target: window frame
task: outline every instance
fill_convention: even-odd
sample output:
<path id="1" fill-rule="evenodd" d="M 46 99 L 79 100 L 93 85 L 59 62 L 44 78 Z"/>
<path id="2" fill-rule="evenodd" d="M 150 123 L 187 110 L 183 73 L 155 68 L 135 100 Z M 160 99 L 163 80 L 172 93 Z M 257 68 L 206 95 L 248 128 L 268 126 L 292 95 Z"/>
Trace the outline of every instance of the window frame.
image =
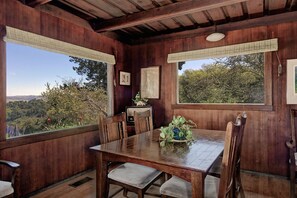
<path id="1" fill-rule="evenodd" d="M 7 76 L 6 71 L 7 73 L 7 53 L 6 42 L 4 41 L 5 31 L 0 29 L 0 78 L 1 76 L 0 85 L 0 129 L 0 149 L 6 148 L 28 144 L 48 140 L 60 138 L 67 136 L 70 136 L 88 132 L 97 131 L 98 129 L 98 125 L 94 124 L 64 129 L 60 129 L 49 131 L 35 133 L 16 137 L 10 138 L 6 138 L 6 107 L 7 87 L 6 89 Z M 114 74 L 114 65 L 107 63 L 107 84 L 108 102 L 109 108 L 108 115 L 112 115 L 114 112 L 114 88 L 113 84 Z"/>
<path id="2" fill-rule="evenodd" d="M 270 51 L 272 52 L 263 52 L 264 54 L 264 103 L 262 104 L 248 104 L 250 103 L 242 104 L 218 104 L 206 103 L 200 104 L 202 103 L 193 103 L 189 104 L 185 103 L 178 103 L 178 93 L 179 95 L 178 86 L 178 63 L 172 63 L 173 67 L 172 68 L 172 77 L 173 75 L 172 82 L 173 86 L 172 97 L 172 109 L 190 109 L 213 110 L 240 110 L 263 111 L 273 111 L 272 85 L 272 70 L 273 72 L 272 63 L 272 53 L 274 52 Z"/>

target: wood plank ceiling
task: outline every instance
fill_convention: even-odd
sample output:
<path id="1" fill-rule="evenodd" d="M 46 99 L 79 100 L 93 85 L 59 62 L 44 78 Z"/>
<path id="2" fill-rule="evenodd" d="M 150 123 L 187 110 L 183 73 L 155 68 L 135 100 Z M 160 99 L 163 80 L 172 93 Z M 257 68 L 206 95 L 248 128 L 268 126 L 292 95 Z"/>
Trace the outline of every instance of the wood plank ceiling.
<path id="1" fill-rule="evenodd" d="M 55 15 L 71 16 L 76 15 L 71 19 L 75 20 L 79 19 L 88 23 L 94 31 L 106 34 L 127 43 L 133 43 L 133 41 L 142 40 L 156 37 L 160 38 L 165 36 L 169 37 L 177 33 L 180 34 L 191 31 L 201 32 L 205 33 L 213 31 L 217 28 L 217 30 L 224 31 L 224 27 L 236 26 L 243 21 L 250 21 L 257 24 L 276 21 L 296 20 L 296 16 L 297 0 L 19 0 L 23 3 L 34 8 L 47 11 Z M 249 27 L 252 24 L 246 23 Z"/>

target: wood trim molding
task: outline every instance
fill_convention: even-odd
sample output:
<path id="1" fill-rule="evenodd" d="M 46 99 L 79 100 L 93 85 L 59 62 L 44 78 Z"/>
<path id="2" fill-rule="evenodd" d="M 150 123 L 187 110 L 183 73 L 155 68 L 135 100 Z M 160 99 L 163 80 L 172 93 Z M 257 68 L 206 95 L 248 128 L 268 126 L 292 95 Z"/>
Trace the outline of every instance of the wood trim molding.
<path id="1" fill-rule="evenodd" d="M 273 106 L 271 105 L 264 105 L 246 104 L 204 104 L 173 104 L 172 107 L 173 110 L 178 109 L 183 109 L 202 110 L 232 110 L 251 111 L 273 111 Z"/>
<path id="2" fill-rule="evenodd" d="M 265 63 L 264 70 L 264 91 L 265 95 L 264 96 L 264 100 L 266 105 L 273 105 L 273 91 L 272 84 L 273 74 L 273 63 L 272 58 L 273 54 L 278 53 L 276 52 L 266 52 L 268 53 L 264 53 L 264 65 Z"/>
<path id="3" fill-rule="evenodd" d="M 6 138 L 6 44 L 3 39 L 6 33 L 5 31 L 5 27 L 4 26 L 0 26 L 0 141 L 5 140 Z"/>
<path id="4" fill-rule="evenodd" d="M 149 11 L 144 11 L 122 17 L 112 19 L 100 22 L 96 22 L 93 24 L 94 30 L 98 32 L 111 31 L 134 26 L 147 23 L 154 21 L 166 19 L 175 17 L 187 14 L 189 14 L 226 6 L 238 3 L 246 2 L 248 0 L 201 0 L 199 1 L 188 1 L 171 4 L 167 6 L 160 7 L 148 10 Z"/>
<path id="5" fill-rule="evenodd" d="M 0 142 L 0 150 L 3 149 L 19 146 L 29 144 L 56 139 L 80 134 L 84 133 L 93 132 L 97 132 L 98 130 L 98 125 L 87 125 L 89 126 L 84 126 L 75 128 L 58 130 L 56 131 L 46 132 L 35 134 L 12 138 L 1 141 Z"/>

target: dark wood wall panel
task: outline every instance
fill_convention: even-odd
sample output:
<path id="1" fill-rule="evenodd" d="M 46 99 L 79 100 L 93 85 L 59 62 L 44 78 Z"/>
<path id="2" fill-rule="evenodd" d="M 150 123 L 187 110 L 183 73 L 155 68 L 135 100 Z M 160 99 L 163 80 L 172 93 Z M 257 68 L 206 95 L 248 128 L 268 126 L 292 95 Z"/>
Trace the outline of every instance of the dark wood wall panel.
<path id="1" fill-rule="evenodd" d="M 115 113 L 125 112 L 125 107 L 131 105 L 132 103 L 131 96 L 132 98 L 131 86 L 127 86 L 119 85 L 119 71 L 132 72 L 132 70 L 130 64 L 131 57 L 129 53 L 127 52 L 130 47 L 128 46 L 118 46 L 118 50 L 119 48 L 120 50 L 115 52 L 117 61 L 116 65 L 114 65 L 115 69 L 115 76 L 114 76 L 116 84 L 115 85 L 115 89 L 114 93 L 115 97 L 114 103 Z M 121 53 L 119 52 L 125 51 L 125 54 Z M 125 63 L 123 64 L 118 64 L 120 63 Z M 131 76 L 133 75 L 131 72 Z M 130 82 L 133 83 L 133 81 Z"/>
<path id="2" fill-rule="evenodd" d="M 79 173 L 94 167 L 94 158 L 92 153 L 89 149 L 89 147 L 99 144 L 99 136 L 97 131 L 93 131 L 71 136 L 24 145 L 11 148 L 3 149 L 0 152 L 1 159 L 11 160 L 17 162 L 21 165 L 21 193 L 24 195 L 65 179 Z"/>
<path id="3" fill-rule="evenodd" d="M 158 100 L 150 100 L 149 103 L 152 104 L 155 111 L 155 122 L 156 126 L 168 124 L 174 114 L 182 115 L 196 122 L 199 128 L 216 129 L 225 129 L 227 122 L 235 117 L 238 112 L 246 111 L 248 115 L 247 126 L 243 144 L 242 168 L 248 170 L 286 176 L 288 173 L 288 151 L 284 142 L 290 138 L 289 117 L 289 110 L 290 106 L 286 104 L 286 60 L 292 58 L 297 58 L 297 22 L 277 25 L 260 27 L 227 32 L 224 40 L 212 43 L 205 41 L 205 35 L 195 36 L 189 38 L 175 39 L 151 43 L 142 44 L 131 48 L 131 64 L 133 67 L 133 88 L 132 92 L 135 93 L 139 90 L 140 77 L 139 76 L 140 68 L 152 65 L 161 65 L 161 98 Z M 174 83 L 176 76 L 172 69 L 176 64 L 167 64 L 167 59 L 168 53 L 186 51 L 247 42 L 256 41 L 271 38 L 278 38 L 279 48 L 278 53 L 283 67 L 283 71 L 282 75 L 278 77 L 277 73 L 278 61 L 275 52 L 271 53 L 271 60 L 268 60 L 272 68 L 272 95 L 273 111 L 259 111 L 241 108 L 230 110 L 219 110 L 203 108 L 183 109 L 172 105 L 176 103 L 175 99 L 176 89 Z"/>
<path id="4" fill-rule="evenodd" d="M 164 121 L 165 117 L 165 105 L 170 104 L 170 102 L 165 102 L 165 100 L 162 100 L 167 92 L 164 91 L 163 85 L 166 84 L 166 89 L 170 89 L 171 82 L 167 84 L 167 78 L 163 78 L 164 75 L 170 75 L 170 68 L 167 72 L 163 66 L 163 62 L 167 60 L 167 56 L 164 56 L 164 49 L 162 45 L 148 44 L 147 47 L 143 47 L 139 46 L 132 47 L 131 62 L 130 64 L 134 66 L 132 72 L 133 74 L 132 79 L 132 83 L 133 87 L 132 92 L 133 98 L 139 90 L 140 92 L 140 84 L 141 68 L 152 66 L 160 66 L 160 73 L 161 77 L 160 86 L 161 86 L 160 93 L 160 100 L 156 99 L 149 100 L 149 104 L 157 108 L 153 110 L 153 117 L 155 117 L 155 121 L 154 125 L 159 126 Z"/>
<path id="5" fill-rule="evenodd" d="M 21 194 L 25 195 L 61 180 L 65 179 L 77 173 L 84 171 L 93 167 L 93 156 L 88 147 L 99 144 L 97 131 L 90 131 L 92 132 L 80 133 L 76 135 L 66 136 L 59 138 L 27 144 L 27 145 L 8 147 L 0 150 L 0 158 L 15 161 L 21 164 L 22 173 L 21 174 Z M 68 21 L 61 19 L 55 17 L 24 5 L 20 2 L 16 0 L 0 0 L 0 26 L 9 26 L 73 44 L 107 53 L 116 55 L 115 75 L 115 80 L 117 80 L 118 71 L 121 70 L 129 71 L 129 65 L 123 63 L 126 61 L 124 55 L 125 45 L 117 41 L 99 34 L 88 29 L 81 27 L 77 24 L 73 24 Z M 131 87 L 119 86 L 115 86 L 115 99 L 116 103 L 115 110 L 116 113 L 122 111 L 124 105 L 130 105 L 131 91 Z M 0 41 L 1 45 L 0 50 L 1 54 L 0 67 L 0 76 L 6 76 L 5 64 L 1 62 L 5 61 L 3 50 L 5 50 L 4 42 Z M 1 78 L 0 102 L 2 107 L 6 103 L 5 78 Z M 5 108 L 1 108 L 1 124 L 5 129 L 5 124 L 2 120 L 5 120 Z M 0 145 L 5 145 L 5 139 Z M 2 140 L 4 139 L 2 134 L 1 136 Z M 1 132 L 5 131 L 2 128 Z"/>

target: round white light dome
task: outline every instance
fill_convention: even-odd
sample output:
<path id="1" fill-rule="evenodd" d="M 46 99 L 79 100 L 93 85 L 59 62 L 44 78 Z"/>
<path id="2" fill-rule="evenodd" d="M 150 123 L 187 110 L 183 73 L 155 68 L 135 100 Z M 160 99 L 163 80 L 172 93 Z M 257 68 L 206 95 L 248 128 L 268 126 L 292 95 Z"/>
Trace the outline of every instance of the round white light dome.
<path id="1" fill-rule="evenodd" d="M 214 33 L 213 33 L 207 36 L 206 39 L 207 41 L 214 42 L 218 41 L 224 38 L 225 36 L 225 34 L 216 32 Z"/>

